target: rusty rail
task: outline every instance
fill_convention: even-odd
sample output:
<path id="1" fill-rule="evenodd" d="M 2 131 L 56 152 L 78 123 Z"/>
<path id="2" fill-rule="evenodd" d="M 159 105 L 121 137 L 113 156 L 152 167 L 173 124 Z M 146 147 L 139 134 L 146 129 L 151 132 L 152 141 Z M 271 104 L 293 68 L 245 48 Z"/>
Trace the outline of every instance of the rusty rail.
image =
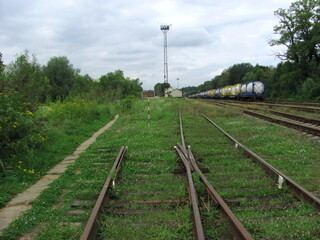
<path id="1" fill-rule="evenodd" d="M 315 128 L 311 127 L 305 126 L 291 122 L 274 118 L 260 114 L 258 113 L 245 110 L 244 109 L 243 113 L 268 121 L 274 123 L 301 131 L 317 136 L 320 136 L 320 129 Z"/>
<path id="2" fill-rule="evenodd" d="M 120 173 L 121 165 L 123 159 L 125 154 L 126 153 L 128 148 L 123 146 L 120 150 L 111 169 L 107 178 L 94 207 L 90 217 L 86 225 L 83 233 L 80 239 L 82 240 L 95 239 L 98 231 L 98 222 L 99 220 L 104 207 L 108 201 L 109 199 L 107 193 L 108 189 L 110 188 L 111 182 L 112 180 L 112 184 L 115 184 L 116 180 L 117 180 Z"/>
<path id="3" fill-rule="evenodd" d="M 280 176 L 285 180 L 285 182 L 289 187 L 296 197 L 303 201 L 313 205 L 318 209 L 320 209 L 320 199 L 315 196 L 300 185 L 290 178 L 274 167 L 256 154 L 252 151 L 243 145 L 230 135 L 221 128 L 215 123 L 206 116 L 202 114 L 202 116 L 218 129 L 224 134 L 233 142 L 247 154 L 257 163 L 263 167 L 266 172 L 276 179 Z"/>
<path id="4" fill-rule="evenodd" d="M 191 167 L 189 159 L 185 158 L 185 156 L 187 152 L 185 145 L 183 130 L 182 126 L 182 122 L 181 113 L 180 116 L 180 133 L 181 137 L 182 145 L 178 144 L 178 147 L 175 147 L 176 150 L 182 161 L 184 165 L 186 170 L 189 189 L 190 200 L 192 205 L 192 209 L 194 222 L 195 231 L 196 231 L 195 235 L 198 240 L 205 240 L 205 237 L 202 223 L 200 214 L 198 197 L 195 188 L 191 171 Z"/>
<path id="5" fill-rule="evenodd" d="M 320 120 L 316 119 L 303 117 L 286 113 L 280 112 L 278 111 L 268 110 L 246 106 L 235 103 L 224 103 L 223 106 L 228 105 L 237 107 L 242 108 L 246 108 L 247 110 L 260 111 L 266 112 L 275 115 L 298 121 L 300 122 L 312 124 L 318 126 L 320 126 Z M 220 103 L 213 103 L 217 105 Z"/>
<path id="6" fill-rule="evenodd" d="M 281 104 L 274 104 L 262 103 L 261 105 L 272 107 L 280 107 L 287 108 L 300 111 L 307 112 L 320 113 L 320 108 L 311 107 L 307 107 L 295 106 L 283 104 L 279 105 Z"/>
<path id="7" fill-rule="evenodd" d="M 205 176 L 197 165 L 191 150 L 190 145 L 187 150 L 184 143 L 184 145 L 177 144 L 179 145 L 175 148 L 177 152 L 185 166 L 188 174 L 188 180 L 193 181 L 192 179 L 191 168 L 195 170 L 199 175 L 201 179 L 205 185 L 207 190 L 209 194 L 212 198 L 214 202 L 220 206 L 222 212 L 227 219 L 231 228 L 232 234 L 235 240 L 254 240 L 251 236 L 243 226 L 242 224 L 236 217 L 222 198 L 216 191 Z M 201 214 L 197 212 L 194 216 L 198 239 L 204 239 L 204 235 L 200 215 Z M 193 209 L 199 209 L 198 204 L 197 195 L 196 197 L 196 192 L 194 189 L 194 197 L 197 200 L 192 202 Z M 180 116 L 180 124 L 181 138 L 184 138 L 181 115 Z M 200 229 L 200 232 L 198 232 L 198 229 Z"/>
<path id="8" fill-rule="evenodd" d="M 268 111 L 271 113 L 275 115 L 281 116 L 286 118 L 291 119 L 302 122 L 307 123 L 309 123 L 315 125 L 320 126 L 320 120 L 309 118 L 302 117 L 294 115 L 281 112 L 275 111 Z"/>

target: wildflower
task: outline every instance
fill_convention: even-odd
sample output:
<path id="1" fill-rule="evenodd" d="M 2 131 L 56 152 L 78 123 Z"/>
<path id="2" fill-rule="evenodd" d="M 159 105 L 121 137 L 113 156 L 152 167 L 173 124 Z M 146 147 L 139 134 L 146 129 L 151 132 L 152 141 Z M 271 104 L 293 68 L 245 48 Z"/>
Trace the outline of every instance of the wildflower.
<path id="1" fill-rule="evenodd" d="M 47 137 L 42 137 L 39 133 L 38 136 L 42 139 L 40 140 L 44 141 L 48 140 L 49 137 L 45 136 Z"/>
<path id="2" fill-rule="evenodd" d="M 26 113 L 28 115 L 33 115 L 33 113 L 32 112 L 27 110 Z"/>

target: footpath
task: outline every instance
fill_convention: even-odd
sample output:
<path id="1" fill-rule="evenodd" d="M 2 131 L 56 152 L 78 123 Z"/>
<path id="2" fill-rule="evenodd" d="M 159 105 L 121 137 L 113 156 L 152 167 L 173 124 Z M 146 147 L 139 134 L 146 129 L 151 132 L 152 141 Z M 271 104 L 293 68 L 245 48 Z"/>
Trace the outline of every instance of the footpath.
<path id="1" fill-rule="evenodd" d="M 12 222 L 32 207 L 31 202 L 37 198 L 40 194 L 43 191 L 47 188 L 50 183 L 57 179 L 64 173 L 68 166 L 72 165 L 82 152 L 84 152 L 90 145 L 96 141 L 96 138 L 113 125 L 119 116 L 117 114 L 114 119 L 92 135 L 89 139 L 82 143 L 73 153 L 65 158 L 58 164 L 50 170 L 40 179 L 33 185 L 27 189 L 23 192 L 17 195 L 0 210 L 0 237 L 4 229 L 8 227 L 11 222 Z"/>

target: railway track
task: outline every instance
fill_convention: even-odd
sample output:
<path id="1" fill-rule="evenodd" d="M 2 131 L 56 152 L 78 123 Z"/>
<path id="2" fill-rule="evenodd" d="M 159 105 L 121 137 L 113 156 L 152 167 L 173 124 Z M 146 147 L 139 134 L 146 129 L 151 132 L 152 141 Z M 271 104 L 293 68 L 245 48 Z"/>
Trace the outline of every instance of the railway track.
<path id="1" fill-rule="evenodd" d="M 180 167 L 174 171 L 177 175 L 170 173 L 158 173 L 154 171 L 165 169 L 165 166 L 156 165 L 151 173 L 141 166 L 137 172 L 135 171 L 128 174 L 127 170 L 128 166 L 124 167 L 124 173 L 119 180 L 122 160 L 126 150 L 123 146 L 118 155 L 97 201 L 83 233 L 81 239 L 106 239 L 110 238 L 139 239 L 147 238 L 152 239 L 176 239 L 174 232 L 180 226 L 184 224 L 191 225 L 190 216 L 192 211 L 192 226 L 189 233 L 184 233 L 183 237 L 177 239 L 213 239 L 214 235 L 218 233 L 220 239 L 231 239 L 230 232 L 222 233 L 225 220 L 223 220 L 213 212 L 209 213 L 207 209 L 209 205 L 207 203 L 205 212 L 209 217 L 201 216 L 199 208 L 204 208 L 204 204 L 199 204 L 197 193 L 193 179 L 192 172 L 196 171 L 205 183 L 209 193 L 215 201 L 214 205 L 221 207 L 231 226 L 235 239 L 252 239 L 221 198 L 214 190 L 197 165 L 192 157 L 191 149 L 186 148 L 184 141 L 181 118 L 180 121 L 180 130 L 182 143 L 175 148 L 181 158 Z M 173 198 L 176 194 L 174 189 L 169 189 L 167 183 L 172 184 L 172 178 L 181 182 L 182 178 L 184 179 L 182 192 L 183 198 L 179 192 L 179 197 Z M 146 181 L 150 182 L 152 186 L 159 184 L 159 190 L 141 191 Z M 169 235 L 158 236 L 150 235 L 149 229 L 158 227 L 167 229 L 159 229 L 159 233 L 163 231 Z M 122 232 L 113 232 L 111 229 L 116 228 L 122 228 Z M 208 228 L 214 228 L 214 234 L 208 232 Z M 206 224 L 206 236 L 202 224 Z M 125 163 L 126 165 L 130 164 L 128 158 Z M 219 223 L 219 224 L 213 224 L 212 219 Z M 143 166 L 149 168 L 148 163 Z M 182 174 L 186 174 L 186 178 L 182 177 Z M 218 225 L 223 223 L 222 227 Z M 184 189 L 188 189 L 187 193 Z"/>
<path id="2" fill-rule="evenodd" d="M 281 116 L 285 118 L 286 119 L 277 118 L 269 116 L 259 113 L 251 111 L 244 110 L 243 113 L 255 117 L 280 125 L 300 131 L 305 132 L 312 135 L 320 137 L 320 127 L 318 122 L 314 121 L 314 119 L 301 118 L 297 116 L 289 115 L 288 114 L 276 113 L 276 114 Z M 292 120 L 292 118 L 298 119 L 301 121 Z M 308 124 L 308 123 L 312 122 L 314 124 L 312 125 Z M 318 125 L 314 125 L 315 122 Z M 306 121 L 307 123 L 306 125 L 305 123 Z"/>
<path id="3" fill-rule="evenodd" d="M 180 232 L 178 228 L 185 224 L 190 224 L 189 217 L 190 212 L 188 196 L 185 190 L 186 185 L 184 180 L 179 175 L 175 175 L 171 172 L 165 170 L 168 169 L 167 163 L 163 162 L 157 163 L 152 161 L 136 162 L 135 163 L 127 159 L 123 169 L 123 173 L 118 182 L 113 189 L 114 183 L 110 185 L 109 179 L 113 179 L 115 171 L 111 170 L 105 185 L 95 206 L 91 216 L 86 226 L 81 238 L 82 240 L 89 239 L 158 239 L 156 234 L 162 234 L 159 239 L 169 239 L 176 234 L 178 236 L 182 234 L 186 236 L 192 235 L 192 231 L 186 233 Z"/>
<path id="4" fill-rule="evenodd" d="M 291 114 L 281 112 L 277 111 L 267 110 L 263 109 L 240 104 L 238 103 L 222 103 L 214 103 L 220 106 L 231 106 L 243 108 L 248 110 L 243 110 L 244 114 L 248 115 L 286 127 L 301 131 L 314 136 L 320 137 L 320 120 L 316 119 L 303 117 Z M 278 117 L 270 116 L 274 115 Z M 260 113 L 264 112 L 265 114 Z"/>
<path id="5" fill-rule="evenodd" d="M 272 104 L 289 104 L 294 105 L 311 106 L 320 107 L 320 103 L 318 102 L 306 102 L 296 101 L 280 100 L 265 100 L 264 102 Z"/>
<path id="6" fill-rule="evenodd" d="M 299 111 L 311 113 L 320 113 L 320 104 L 312 104 L 310 105 L 306 104 L 302 104 L 284 103 L 286 102 L 280 103 L 268 101 L 260 102 L 247 102 L 228 100 L 223 100 L 207 99 L 210 101 L 216 104 L 225 105 L 232 105 L 234 104 L 240 106 L 248 106 L 246 107 L 255 106 L 266 106 L 270 108 L 285 108 L 294 110 Z"/>
<path id="7" fill-rule="evenodd" d="M 200 142 L 206 149 L 205 157 L 209 160 L 199 158 L 200 153 L 195 146 L 196 159 L 190 147 L 186 147 L 181 116 L 180 125 L 181 142 L 175 148 L 181 161 L 176 170 L 170 172 L 167 162 L 147 160 L 136 162 L 129 158 L 123 159 L 128 148 L 122 147 L 116 159 L 81 238 L 83 239 L 178 239 L 300 239 L 300 233 L 295 230 L 283 230 L 284 226 L 302 223 L 303 227 L 299 228 L 299 232 L 310 235 L 312 240 L 320 237 L 319 229 L 315 227 L 319 221 L 320 200 L 297 184 L 226 133 L 213 122 L 205 116 L 204 117 L 219 130 L 210 127 L 210 138 L 205 138 L 197 135 L 203 127 L 208 133 L 209 129 L 205 120 L 198 120 L 199 124 L 196 131 L 190 131 L 191 126 L 187 119 L 187 143 Z M 218 147 L 212 149 L 213 142 Z M 215 141 L 207 141 L 212 137 Z M 245 152 L 245 157 L 239 149 Z"/>
<path id="8" fill-rule="evenodd" d="M 227 221 L 230 229 L 230 235 L 234 239 L 244 239 L 249 240 L 253 239 L 248 232 L 237 218 L 230 209 L 226 203 L 213 187 L 207 178 L 203 173 L 198 166 L 196 162 L 190 146 L 186 147 L 183 130 L 182 123 L 181 114 L 180 116 L 180 130 L 181 140 L 182 144 L 178 144 L 178 147 L 175 148 L 183 163 L 185 167 L 188 177 L 188 182 L 193 182 L 191 170 L 198 175 L 205 186 L 207 193 L 211 198 L 214 203 L 216 208 L 219 208 L 221 213 Z M 196 200 L 197 201 L 193 201 L 193 212 L 197 211 L 194 218 L 198 239 L 205 239 L 198 205 L 200 201 Z M 194 198 L 197 198 L 196 193 L 192 193 L 197 190 L 193 189 L 195 190 L 190 191 L 190 196 L 195 195 Z M 202 221 L 206 221 L 204 217 Z"/>
<path id="9" fill-rule="evenodd" d="M 305 104 L 303 105 L 291 103 L 284 103 L 278 104 L 280 103 L 261 102 L 246 102 L 247 105 L 251 105 L 266 106 L 270 108 L 285 108 L 299 111 L 313 113 L 320 113 L 320 105 L 309 105 Z"/>
<path id="10" fill-rule="evenodd" d="M 319 218 L 320 200 L 304 189 L 289 178 L 235 140 L 210 120 L 211 124 L 218 128 L 217 130 L 209 130 L 207 125 L 204 121 L 198 120 L 198 127 L 195 131 L 186 130 L 187 142 L 190 143 L 195 142 L 202 146 L 198 148 L 197 145 L 193 145 L 198 161 L 201 161 L 201 166 L 209 169 L 211 174 L 206 174 L 206 176 L 213 186 L 226 202 L 230 208 L 248 231 L 252 235 L 254 239 L 303 239 L 303 235 L 309 237 L 304 239 L 319 239 L 320 235 L 319 226 Z M 191 125 L 195 120 L 189 122 L 185 120 L 188 129 L 195 126 Z M 203 132 L 199 129 L 204 127 L 206 139 L 203 139 Z M 238 150 L 239 148 L 245 152 L 246 157 Z M 297 229 L 286 227 L 297 225 Z M 233 140 L 233 145 L 229 140 Z M 261 167 L 257 166 L 256 161 Z M 225 135 L 223 138 L 221 134 Z"/>

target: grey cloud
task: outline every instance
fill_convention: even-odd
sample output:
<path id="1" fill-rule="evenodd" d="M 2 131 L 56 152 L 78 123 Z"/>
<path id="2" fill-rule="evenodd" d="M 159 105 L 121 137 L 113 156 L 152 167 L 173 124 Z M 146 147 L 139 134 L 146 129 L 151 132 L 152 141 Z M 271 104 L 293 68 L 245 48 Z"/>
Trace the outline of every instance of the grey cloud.
<path id="1" fill-rule="evenodd" d="M 290 6 L 290 0 L 271 0 L 267 2 L 261 2 L 253 0 L 229 1 L 195 0 L 168 1 L 156 0 L 152 1 L 140 0 L 57 0 L 53 1 L 49 0 L 0 0 L 0 49 L 6 64 L 13 60 L 15 55 L 21 53 L 27 48 L 31 53 L 35 53 L 41 64 L 46 64 L 50 57 L 57 56 L 67 56 L 75 67 L 80 68 L 82 73 L 87 73 L 95 78 L 99 78 L 102 74 L 122 68 L 126 75 L 135 78 L 139 77 L 144 84 L 144 88 L 151 89 L 158 82 L 163 80 L 163 35 L 159 28 L 161 24 L 172 24 L 172 28 L 168 33 L 169 81 L 173 81 L 174 87 L 176 77 L 180 78 L 179 86 L 198 85 L 211 78 L 210 73 L 235 64 L 235 55 L 237 61 L 251 60 L 254 64 L 260 61 L 268 65 L 276 63 L 271 50 L 264 38 L 271 35 L 273 31 L 272 27 L 276 21 L 272 12 L 280 7 L 286 7 Z M 234 33 L 238 33 L 238 38 L 232 37 Z M 240 34 L 244 32 L 250 32 L 253 34 Z"/>

